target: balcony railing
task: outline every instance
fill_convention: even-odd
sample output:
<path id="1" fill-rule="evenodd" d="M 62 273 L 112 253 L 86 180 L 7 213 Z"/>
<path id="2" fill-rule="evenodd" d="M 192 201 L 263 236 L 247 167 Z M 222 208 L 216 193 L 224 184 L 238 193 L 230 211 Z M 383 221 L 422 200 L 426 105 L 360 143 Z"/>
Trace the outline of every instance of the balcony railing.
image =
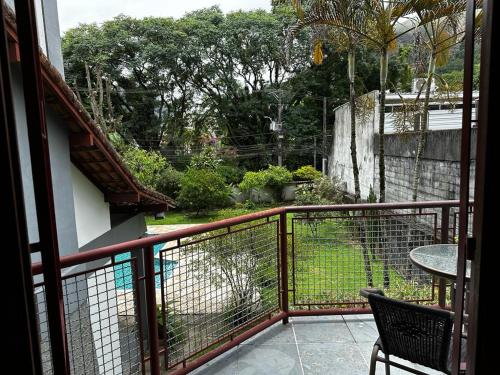
<path id="1" fill-rule="evenodd" d="M 287 322 L 289 316 L 365 313 L 370 312 L 365 300 L 359 298 L 359 289 L 370 286 L 383 288 L 389 296 L 420 303 L 445 305 L 448 298 L 445 283 L 414 267 L 408 258 L 411 248 L 427 244 L 452 242 L 456 233 L 458 201 L 287 207 L 269 210 L 63 257 L 61 261 L 64 273 L 62 277 L 67 338 L 72 373 L 158 373 L 165 370 L 177 374 L 189 372 L 280 320 Z M 35 289 L 44 371 L 51 374 L 52 364 L 49 343 L 50 326 L 46 316 L 44 280 L 37 282 Z M 33 265 L 35 280 L 40 277 L 42 265 Z"/>

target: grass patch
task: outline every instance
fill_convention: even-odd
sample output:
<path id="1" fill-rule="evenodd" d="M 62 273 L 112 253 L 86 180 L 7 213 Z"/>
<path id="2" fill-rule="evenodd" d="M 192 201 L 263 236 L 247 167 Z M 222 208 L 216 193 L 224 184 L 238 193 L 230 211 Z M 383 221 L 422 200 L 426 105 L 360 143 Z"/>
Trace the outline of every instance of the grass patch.
<path id="1" fill-rule="evenodd" d="M 310 226 L 295 222 L 295 228 L 297 235 L 295 241 L 295 298 L 297 303 L 314 305 L 319 304 L 337 303 L 357 301 L 365 301 L 359 295 L 359 290 L 368 286 L 368 281 L 362 246 L 359 242 L 356 235 L 352 233 L 352 227 L 342 220 L 328 220 L 318 224 L 317 231 L 313 232 Z M 395 267 L 389 265 L 390 287 L 384 291 L 390 297 L 409 300 L 431 298 L 431 286 L 427 284 L 421 284 L 405 279 Z M 374 287 L 383 289 L 383 263 L 379 255 L 369 252 L 371 271 Z"/>
<path id="2" fill-rule="evenodd" d="M 211 222 L 239 216 L 261 211 L 272 208 L 277 207 L 276 205 L 274 206 L 260 206 L 253 208 L 237 207 L 233 207 L 214 210 L 198 215 L 193 212 L 185 211 L 170 211 L 166 213 L 165 218 L 158 220 L 151 216 L 146 216 L 146 225 L 164 225 L 187 224 L 199 224 Z"/>

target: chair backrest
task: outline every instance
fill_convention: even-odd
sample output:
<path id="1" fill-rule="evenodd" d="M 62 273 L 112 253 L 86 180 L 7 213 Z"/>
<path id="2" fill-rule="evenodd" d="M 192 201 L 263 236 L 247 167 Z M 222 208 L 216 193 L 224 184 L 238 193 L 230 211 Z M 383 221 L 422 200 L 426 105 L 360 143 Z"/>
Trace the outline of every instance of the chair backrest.
<path id="1" fill-rule="evenodd" d="M 379 332 L 383 350 L 385 354 L 394 355 L 403 359 L 441 371 L 449 374 L 448 362 L 452 331 L 453 323 L 453 315 L 448 311 L 440 310 L 396 300 L 383 296 L 371 293 L 368 297 Z"/>

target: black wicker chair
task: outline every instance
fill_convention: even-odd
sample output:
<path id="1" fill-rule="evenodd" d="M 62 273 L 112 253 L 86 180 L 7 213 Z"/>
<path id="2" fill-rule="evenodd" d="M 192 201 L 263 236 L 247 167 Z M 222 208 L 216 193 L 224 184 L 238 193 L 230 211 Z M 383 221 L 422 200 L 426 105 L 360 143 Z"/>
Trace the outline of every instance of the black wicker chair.
<path id="1" fill-rule="evenodd" d="M 390 355 L 449 374 L 451 373 L 450 364 L 450 352 L 453 323 L 453 313 L 447 311 L 405 302 L 385 297 L 382 291 L 375 289 L 364 289 L 359 293 L 363 296 L 368 298 L 380 336 L 374 345 L 371 358 L 370 369 L 370 375 L 374 375 L 377 361 L 385 363 L 386 374 L 390 375 L 390 366 L 394 366 L 412 373 L 421 375 L 425 373 L 390 360 Z M 379 356 L 379 351 L 383 351 L 385 359 Z"/>

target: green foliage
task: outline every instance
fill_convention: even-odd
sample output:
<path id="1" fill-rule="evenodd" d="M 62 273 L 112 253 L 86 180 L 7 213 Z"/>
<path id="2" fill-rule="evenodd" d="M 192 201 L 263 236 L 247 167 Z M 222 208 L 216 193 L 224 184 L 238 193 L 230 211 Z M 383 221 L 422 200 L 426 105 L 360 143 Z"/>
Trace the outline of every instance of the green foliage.
<path id="1" fill-rule="evenodd" d="M 271 241 L 276 238 L 276 229 L 273 225 L 251 226 L 247 223 L 237 234 L 237 241 L 232 241 L 224 236 L 215 236 L 206 241 L 202 240 L 197 245 L 206 256 L 198 257 L 197 262 L 192 262 L 192 267 L 200 277 L 204 277 L 211 286 L 224 287 L 226 298 L 222 316 L 224 323 L 237 327 L 261 314 L 265 308 L 270 305 L 277 306 L 278 300 L 275 287 L 276 283 L 277 261 L 274 257 L 269 257 L 275 253 L 273 247 L 262 246 L 259 242 L 265 238 Z M 275 286 L 270 294 L 264 291 L 271 286 Z M 212 272 L 217 269 L 220 272 Z"/>
<path id="2" fill-rule="evenodd" d="M 167 161 L 159 152 L 153 151 L 149 151 L 136 147 L 127 147 L 122 153 L 122 157 L 125 163 L 139 181 L 149 188 L 156 189 L 160 183 L 165 170 L 170 167 Z"/>
<path id="3" fill-rule="evenodd" d="M 314 186 L 307 184 L 308 185 L 303 185 L 297 188 L 295 194 L 295 203 L 297 206 L 320 205 L 326 205 L 330 203 L 325 199 L 321 198 L 319 194 L 314 190 Z"/>
<path id="4" fill-rule="evenodd" d="M 331 179 L 328 177 L 323 177 L 315 181 L 314 186 L 314 190 L 318 196 L 327 201 L 334 204 L 342 203 L 343 199 L 343 194 L 339 186 L 339 181 L 335 179 Z"/>
<path id="5" fill-rule="evenodd" d="M 244 192 L 248 192 L 254 189 L 256 190 L 264 188 L 266 186 L 268 179 L 267 173 L 264 171 L 254 172 L 250 171 L 245 173 L 242 181 L 239 185 L 240 189 Z"/>
<path id="6" fill-rule="evenodd" d="M 313 184 L 304 184 L 296 189 L 296 196 L 295 203 L 300 206 L 305 205 L 318 205 L 337 204 L 342 203 L 343 195 L 336 182 L 332 181 L 327 177 L 318 178 Z"/>
<path id="7" fill-rule="evenodd" d="M 251 200 L 248 199 L 243 203 L 245 208 L 251 210 L 255 210 L 257 208 L 257 204 Z"/>
<path id="8" fill-rule="evenodd" d="M 293 173 L 293 179 L 296 181 L 313 181 L 321 177 L 321 172 L 320 172 L 310 165 L 306 165 L 301 167 L 294 172 Z"/>
<path id="9" fill-rule="evenodd" d="M 195 169 L 204 169 L 215 170 L 219 168 L 221 161 L 217 156 L 215 150 L 211 147 L 207 147 L 202 150 L 202 152 L 192 157 L 189 167 Z"/>
<path id="10" fill-rule="evenodd" d="M 368 203 L 375 203 L 377 202 L 377 198 L 372 186 L 370 185 L 369 195 L 368 195 L 367 199 Z"/>
<path id="11" fill-rule="evenodd" d="M 327 176 L 322 178 L 318 179 L 312 184 L 304 184 L 296 189 L 296 197 L 295 202 L 297 206 L 310 205 L 320 205 L 337 204 L 342 203 L 343 195 L 336 183 L 332 182 Z"/>
<path id="12" fill-rule="evenodd" d="M 226 185 L 222 176 L 212 170 L 189 168 L 181 180 L 181 189 L 179 193 L 178 200 L 179 205 L 183 208 L 195 211 L 197 215 L 202 211 L 213 208 L 226 206 L 229 202 L 230 188 Z"/>
<path id="13" fill-rule="evenodd" d="M 169 166 L 162 172 L 159 180 L 156 185 L 156 190 L 172 198 L 177 198 L 181 188 L 181 184 L 183 173 L 177 170 L 171 166 Z"/>
<path id="14" fill-rule="evenodd" d="M 463 90 L 463 86 L 464 70 L 451 70 L 441 74 L 440 78 L 443 79 L 439 81 L 438 87 L 440 91 L 444 91 L 459 92 Z M 479 79 L 480 65 L 476 63 L 474 67 L 473 82 L 473 89 L 478 91 L 479 87 Z"/>
<path id="15" fill-rule="evenodd" d="M 219 173 L 224 179 L 227 184 L 231 184 L 235 185 L 239 184 L 242 180 L 244 175 L 244 170 L 241 169 L 237 167 L 229 165 L 220 165 L 217 169 L 217 173 Z"/>
<path id="16" fill-rule="evenodd" d="M 292 173 L 284 167 L 269 165 L 268 169 L 257 172 L 246 172 L 241 183 L 239 185 L 240 189 L 245 192 L 248 192 L 252 190 L 257 190 L 266 187 L 272 188 L 278 200 L 280 199 L 281 191 L 285 184 L 292 181 Z"/>
<path id="17" fill-rule="evenodd" d="M 85 105 L 91 108 L 85 91 L 87 87 L 84 64 L 88 64 L 93 77 L 98 68 L 114 83 L 111 97 L 116 117 L 122 119 L 120 133 L 147 149 L 160 149 L 169 155 L 176 155 L 171 161 L 180 166 L 186 149 L 200 149 L 204 145 L 203 136 L 214 131 L 221 137 L 221 147 L 238 151 L 240 165 L 246 169 L 257 170 L 273 162 L 277 156 L 269 145 L 276 142 L 265 116 L 276 117 L 275 99 L 266 93 L 267 89 L 283 88 L 292 94 L 287 109 L 282 113 L 286 135 L 284 143 L 287 165 L 292 169 L 314 160 L 310 147 L 314 136 L 321 134 L 322 101 L 317 97 L 327 97 L 330 108 L 343 104 L 348 97 L 348 83 L 345 77 L 347 62 L 346 55 L 331 46 L 325 46 L 325 58 L 321 66 L 311 66 L 310 61 L 310 38 L 307 30 L 298 34 L 290 53 L 290 60 L 286 60 L 286 29 L 296 21 L 289 7 L 276 7 L 272 13 L 259 11 L 224 13 L 215 6 L 190 13 L 179 19 L 152 17 L 141 19 L 120 16 L 101 24 L 81 25 L 66 32 L 63 39 L 63 52 L 67 82 L 80 92 Z M 376 89 L 378 80 L 378 60 L 376 52 L 360 46 L 358 57 L 356 90 L 360 93 Z M 334 115 L 328 110 L 328 123 L 332 123 Z"/>
<path id="18" fill-rule="evenodd" d="M 162 310 L 162 305 L 157 305 L 157 321 L 159 333 L 160 338 L 163 340 L 166 329 L 167 337 L 167 343 L 169 350 L 173 349 L 186 339 L 185 338 L 184 326 L 180 320 L 180 318 L 175 316 L 172 312 L 167 310 L 165 313 L 165 322 L 164 322 Z"/>
<path id="19" fill-rule="evenodd" d="M 397 79 L 396 86 L 400 92 L 410 92 L 412 88 L 412 82 L 414 73 L 409 61 L 410 54 L 412 53 L 413 47 L 412 45 L 401 45 L 398 50 L 398 53 L 395 59 L 397 72 L 396 70 Z"/>
<path id="20" fill-rule="evenodd" d="M 291 172 L 284 167 L 269 165 L 267 171 L 265 171 L 267 176 L 267 180 L 266 185 L 274 189 L 275 190 L 279 191 L 283 188 L 286 183 L 291 182 L 293 177 Z"/>

